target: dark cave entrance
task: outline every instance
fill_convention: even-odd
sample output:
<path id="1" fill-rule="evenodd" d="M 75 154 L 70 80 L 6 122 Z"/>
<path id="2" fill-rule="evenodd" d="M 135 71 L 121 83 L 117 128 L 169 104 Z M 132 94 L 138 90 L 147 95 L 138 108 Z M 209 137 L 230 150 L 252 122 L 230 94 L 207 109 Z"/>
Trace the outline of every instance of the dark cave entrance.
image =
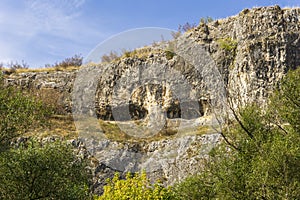
<path id="1" fill-rule="evenodd" d="M 97 110 L 97 117 L 100 119 L 110 121 L 120 121 L 139 120 L 143 119 L 147 116 L 148 112 L 146 109 L 139 105 L 130 102 L 129 104 L 125 104 L 114 107 L 110 106 L 111 105 L 106 105 L 104 108 Z"/>
<path id="2" fill-rule="evenodd" d="M 198 101 L 192 101 L 184 102 L 180 103 L 179 101 L 173 101 L 167 111 L 167 118 L 170 119 L 180 118 L 185 119 L 193 119 L 201 117 L 207 115 L 209 111 L 209 101 L 205 99 L 203 101 L 202 99 Z"/>

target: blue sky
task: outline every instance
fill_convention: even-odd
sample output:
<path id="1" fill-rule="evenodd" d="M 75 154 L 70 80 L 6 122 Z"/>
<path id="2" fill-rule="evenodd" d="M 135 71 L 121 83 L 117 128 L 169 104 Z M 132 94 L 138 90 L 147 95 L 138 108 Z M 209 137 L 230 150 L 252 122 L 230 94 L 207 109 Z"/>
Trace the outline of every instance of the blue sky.
<path id="1" fill-rule="evenodd" d="M 158 27 L 172 29 L 176 30 L 179 24 L 184 24 L 187 22 L 198 24 L 201 17 L 205 17 L 209 16 L 215 19 L 222 18 L 235 15 L 245 8 L 278 4 L 282 7 L 300 7 L 300 0 L 280 0 L 276 1 L 268 0 L 184 0 L 182 1 L 176 0 L 68 0 L 0 0 L 0 62 L 5 63 L 12 61 L 26 61 L 32 68 L 41 67 L 47 64 L 52 64 L 57 61 L 60 61 L 75 54 L 80 54 L 85 57 L 98 44 L 111 36 L 130 29 L 148 27 Z"/>

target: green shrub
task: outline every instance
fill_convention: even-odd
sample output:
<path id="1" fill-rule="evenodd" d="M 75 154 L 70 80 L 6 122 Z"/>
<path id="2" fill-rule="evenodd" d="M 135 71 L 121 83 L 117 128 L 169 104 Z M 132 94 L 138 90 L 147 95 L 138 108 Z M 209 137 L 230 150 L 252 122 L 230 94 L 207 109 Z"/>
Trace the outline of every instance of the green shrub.
<path id="1" fill-rule="evenodd" d="M 296 70 L 292 70 L 288 72 L 287 76 L 283 80 L 280 85 L 280 88 L 271 99 L 272 103 L 272 110 L 276 112 L 274 112 L 270 113 L 275 116 L 276 116 L 277 119 L 281 119 L 282 120 L 277 123 L 283 123 L 281 124 L 287 123 L 291 125 L 299 134 L 300 130 L 300 82 L 299 84 L 300 76 L 300 67 Z"/>
<path id="2" fill-rule="evenodd" d="M 88 185 L 88 175 L 85 168 L 85 164 L 79 160 L 74 156 L 72 148 L 67 144 L 60 142 L 52 142 L 42 144 L 34 141 L 30 141 L 20 146 L 21 147 L 0 153 L 0 199 L 13 200 L 20 200 L 43 199 L 47 200 L 56 199 L 80 199 L 85 200 L 89 198 Z"/>
<path id="3" fill-rule="evenodd" d="M 170 60 L 176 55 L 175 51 L 176 53 L 176 45 L 175 41 L 170 41 L 169 40 L 168 45 L 165 51 L 164 50 L 166 58 L 169 60 Z"/>
<path id="4" fill-rule="evenodd" d="M 166 50 L 165 53 L 167 59 L 170 60 L 176 55 L 173 51 L 170 50 Z"/>
<path id="5" fill-rule="evenodd" d="M 189 178 L 175 186 L 174 190 L 177 199 L 300 199 L 300 134 L 299 129 L 300 103 L 300 84 L 299 80 L 300 68 L 298 70 L 289 72 L 287 76 L 282 82 L 280 88 L 271 99 L 268 109 L 263 111 L 256 105 L 250 105 L 235 112 L 236 118 L 236 123 L 232 125 L 229 130 L 222 132 L 228 142 L 224 143 L 213 150 L 203 171 L 199 171 L 199 175 Z"/>
<path id="6" fill-rule="evenodd" d="M 132 52 L 130 51 L 125 50 L 124 49 L 123 54 L 125 58 L 130 58 L 132 56 Z"/>
<path id="7" fill-rule="evenodd" d="M 126 176 L 126 180 L 121 180 L 118 173 L 116 173 L 113 179 L 108 179 L 107 182 L 108 183 L 104 188 L 104 192 L 102 196 L 94 198 L 97 200 L 125 200 L 129 199 L 136 200 L 145 200 L 143 199 L 152 200 L 157 200 L 172 199 L 172 193 L 170 189 L 165 188 L 158 183 L 151 184 L 145 172 L 137 173 L 132 176 L 129 172 Z"/>
<path id="8" fill-rule="evenodd" d="M 212 187 L 206 187 L 205 185 L 211 184 L 211 182 L 210 177 L 205 177 L 206 174 L 200 174 L 198 175 L 190 176 L 183 181 L 174 185 L 172 189 L 174 193 L 174 199 L 179 200 L 194 200 L 207 199 L 211 199 L 215 196 L 214 191 Z"/>
<path id="9" fill-rule="evenodd" d="M 235 53 L 235 51 L 237 47 L 237 41 L 234 40 L 228 37 L 228 38 L 219 39 L 218 41 L 217 41 L 220 46 L 220 48 L 230 53 Z"/>
<path id="10" fill-rule="evenodd" d="M 24 133 L 31 128 L 36 128 L 34 127 L 40 126 L 46 122 L 47 117 L 51 114 L 51 110 L 44 106 L 42 102 L 37 100 L 31 96 L 25 94 L 20 90 L 15 88 L 9 87 L 5 87 L 0 76 L 0 139 L 0 150 L 7 146 L 11 139 L 19 135 Z"/>

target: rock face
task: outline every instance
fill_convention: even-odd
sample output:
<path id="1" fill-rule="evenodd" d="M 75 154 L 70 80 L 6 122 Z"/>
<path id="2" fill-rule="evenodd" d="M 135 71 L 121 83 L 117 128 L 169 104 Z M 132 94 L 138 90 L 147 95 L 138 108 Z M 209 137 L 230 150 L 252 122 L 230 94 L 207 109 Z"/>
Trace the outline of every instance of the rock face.
<path id="1" fill-rule="evenodd" d="M 112 178 L 115 172 L 119 172 L 124 176 L 127 171 L 134 172 L 139 171 L 142 169 L 146 171 L 152 181 L 161 180 L 167 185 L 171 185 L 178 181 L 183 179 L 187 176 L 200 169 L 209 152 L 220 140 L 220 136 L 218 133 L 200 136 L 196 135 L 150 142 L 132 143 L 123 143 L 106 140 L 102 140 L 93 147 L 95 151 L 94 156 L 99 161 L 96 165 L 94 171 L 94 192 L 99 194 L 103 193 L 102 188 L 105 184 L 106 177 Z"/>
<path id="2" fill-rule="evenodd" d="M 271 92 L 274 87 L 289 69 L 294 69 L 300 65 L 300 39 L 299 35 L 300 21 L 300 8 L 290 9 L 282 9 L 278 6 L 270 7 L 256 8 L 251 10 L 245 9 L 239 15 L 222 20 L 218 20 L 208 25 L 202 24 L 195 31 L 191 33 L 191 37 L 195 37 L 197 41 L 207 44 L 210 52 L 217 64 L 222 70 L 226 78 L 227 87 L 231 96 L 240 98 L 241 102 L 252 102 L 256 100 L 260 102 L 264 102 Z M 223 51 L 217 51 L 222 43 L 224 38 L 230 38 L 237 43 L 233 54 L 229 47 L 223 47 Z"/>
<path id="3" fill-rule="evenodd" d="M 64 111 L 64 113 L 71 113 L 72 110 L 71 105 L 71 96 L 70 94 L 72 90 L 74 80 L 76 76 L 76 72 L 66 72 L 59 71 L 55 72 L 31 72 L 15 74 L 11 74 L 10 76 L 6 77 L 5 82 L 8 85 L 21 87 L 23 89 L 27 89 L 35 91 L 41 95 L 44 93 L 52 93 L 52 95 L 47 95 L 46 98 L 52 98 L 57 102 L 53 102 L 60 105 Z"/>
<path id="4" fill-rule="evenodd" d="M 246 9 L 236 16 L 214 21 L 214 22 L 206 24 L 201 23 L 198 27 L 186 33 L 184 37 L 194 41 L 197 45 L 201 45 L 210 54 L 224 78 L 224 84 L 229 92 L 229 96 L 238 97 L 241 102 L 245 102 L 257 100 L 263 102 L 272 91 L 274 87 L 289 69 L 294 69 L 300 65 L 300 39 L 299 35 L 300 25 L 300 8 L 286 9 L 282 9 L 278 6 L 270 7 L 255 8 L 250 10 Z M 190 82 L 192 87 L 199 87 L 203 78 L 194 73 L 192 66 L 178 56 L 167 59 L 166 52 L 158 52 L 153 48 L 146 57 L 141 58 L 137 56 L 123 59 L 104 66 L 98 66 L 106 69 L 98 71 L 100 73 L 98 88 L 96 92 L 97 114 L 101 119 L 112 120 L 111 108 L 113 104 L 111 100 L 114 86 L 117 85 L 120 79 L 126 83 L 130 82 L 128 79 L 132 77 L 127 75 L 127 80 L 123 78 L 124 74 L 130 72 L 141 73 L 143 66 L 163 65 L 166 69 L 173 68 L 177 70 Z M 145 118 L 149 105 L 145 103 L 151 101 L 163 103 L 164 111 L 170 109 L 169 118 L 180 116 L 180 106 L 174 97 L 170 93 L 170 86 L 166 85 L 156 89 L 155 82 L 135 89 L 132 84 L 130 101 L 132 118 Z M 7 83 L 11 85 L 19 85 L 25 88 L 31 87 L 42 88 L 51 88 L 71 93 L 76 72 L 49 72 L 47 73 L 30 73 L 12 74 L 7 79 Z M 202 93 L 197 96 L 199 101 L 200 107 L 204 107 L 209 98 Z M 200 114 L 206 112 L 200 108 Z M 154 72 L 148 71 L 151 75 Z M 141 94 L 142 98 L 137 98 Z"/>
<path id="5" fill-rule="evenodd" d="M 160 47 L 150 47 L 147 56 L 137 54 L 120 59 L 108 64 L 102 64 L 72 72 L 32 73 L 12 74 L 6 78 L 6 84 L 11 85 L 18 85 L 24 88 L 50 88 L 61 92 L 63 98 L 61 102 L 68 113 L 72 107 L 83 113 L 93 113 L 99 118 L 106 120 L 126 121 L 133 120 L 145 123 L 147 128 L 153 130 L 160 125 L 164 128 L 176 125 L 176 119 L 181 118 L 182 123 L 186 126 L 191 123 L 197 126 L 208 126 L 203 121 L 210 117 L 213 109 L 220 110 L 222 106 L 219 102 L 227 98 L 233 102 L 233 106 L 243 105 L 248 102 L 258 102 L 264 105 L 268 97 L 280 80 L 288 70 L 297 68 L 300 64 L 300 8 L 282 9 L 277 6 L 242 10 L 238 15 L 206 24 L 202 23 L 194 29 L 189 31 L 174 41 L 164 44 Z M 151 178 L 162 177 L 167 185 L 183 178 L 188 174 L 196 172 L 211 147 L 218 143 L 220 139 L 218 134 L 212 131 L 208 131 L 209 135 L 182 135 L 158 141 L 134 143 L 118 142 L 105 139 L 99 141 L 93 140 L 86 141 L 87 146 L 92 147 L 92 151 L 98 160 L 98 164 L 95 168 L 95 187 L 99 193 L 105 177 L 109 177 L 116 171 L 135 171 L 144 168 L 151 174 Z M 73 105 L 71 98 L 72 91 L 80 102 Z M 90 100 L 85 100 L 91 94 L 97 96 Z M 75 76 L 80 84 L 74 84 Z"/>

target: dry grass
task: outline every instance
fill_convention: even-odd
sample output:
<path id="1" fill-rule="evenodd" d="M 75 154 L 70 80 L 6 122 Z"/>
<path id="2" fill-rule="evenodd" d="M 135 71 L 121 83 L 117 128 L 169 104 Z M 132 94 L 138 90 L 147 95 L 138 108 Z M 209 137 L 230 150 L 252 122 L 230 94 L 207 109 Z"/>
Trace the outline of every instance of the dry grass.
<path id="1" fill-rule="evenodd" d="M 57 89 L 51 88 L 42 88 L 40 89 L 31 89 L 28 91 L 27 92 L 31 95 L 35 97 L 39 100 L 43 102 L 44 106 L 45 105 L 52 110 L 53 110 L 54 113 L 59 115 L 63 115 L 67 114 L 65 108 L 63 100 L 65 95 L 63 92 L 59 92 Z"/>
<path id="2" fill-rule="evenodd" d="M 125 58 L 130 58 L 128 57 L 133 58 L 146 59 L 152 54 L 157 54 L 162 52 L 162 51 L 158 49 L 154 49 L 151 47 L 144 47 L 136 49 L 133 51 L 128 51 L 124 52 L 124 53 L 120 58 L 120 59 Z"/>
<path id="3" fill-rule="evenodd" d="M 75 66 L 70 66 L 66 67 L 55 67 L 43 68 L 31 69 L 33 68 L 23 69 L 15 69 L 17 70 L 5 69 L 5 68 L 1 70 L 8 72 L 9 74 L 18 73 L 16 74 L 21 73 L 38 72 L 49 72 L 66 71 L 75 71 L 79 69 L 79 67 Z"/>
<path id="4" fill-rule="evenodd" d="M 188 128 L 181 130 L 181 133 L 184 135 L 202 135 L 210 133 L 214 131 L 215 130 L 211 127 L 207 125 L 202 125 L 204 126 L 200 126 L 192 128 Z"/>
<path id="5" fill-rule="evenodd" d="M 122 130 L 119 127 L 116 122 L 112 122 L 100 120 L 99 122 L 102 129 L 107 138 L 116 141 L 140 142 L 144 141 L 148 142 L 162 140 L 168 138 L 173 138 L 178 136 L 197 135 L 202 135 L 214 132 L 213 128 L 207 125 L 192 127 L 184 128 L 179 131 L 178 132 L 178 127 L 174 126 L 175 127 L 170 127 L 164 128 L 152 137 L 147 137 L 143 138 L 133 137 L 127 134 Z M 134 121 L 134 123 L 138 126 L 142 124 L 140 121 Z"/>
<path id="6" fill-rule="evenodd" d="M 152 137 L 142 138 L 134 137 L 127 134 L 122 130 L 121 130 L 116 122 L 112 121 L 95 120 L 100 124 L 94 124 L 94 122 L 88 121 L 84 122 L 82 120 L 81 125 L 86 128 L 86 130 L 81 128 L 81 132 L 82 130 L 87 138 L 91 135 L 88 134 L 99 134 L 102 130 L 106 138 L 110 140 L 121 142 L 146 142 L 157 141 L 169 138 L 173 138 L 178 136 L 197 135 L 202 135 L 213 132 L 213 129 L 209 126 L 201 126 L 181 129 L 178 133 L 178 127 L 165 128 Z M 29 131 L 26 135 L 29 136 L 35 136 L 42 137 L 55 136 L 66 139 L 70 139 L 77 138 L 79 135 L 74 122 L 72 116 L 62 115 L 53 115 L 49 121 L 47 127 L 42 127 L 38 129 Z M 140 126 L 140 121 L 136 121 L 135 124 Z M 100 125 L 101 130 L 96 126 Z"/>
<path id="7" fill-rule="evenodd" d="M 134 139 L 122 131 L 116 123 L 107 121 L 99 120 L 99 123 L 104 133 L 108 139 L 116 141 L 130 141 Z"/>
<path id="8" fill-rule="evenodd" d="M 53 115 L 48 121 L 46 126 L 45 127 L 41 127 L 34 130 L 31 130 L 24 135 L 27 136 L 35 136 L 40 137 L 57 136 L 66 139 L 78 138 L 78 135 L 72 116 L 62 115 Z"/>

